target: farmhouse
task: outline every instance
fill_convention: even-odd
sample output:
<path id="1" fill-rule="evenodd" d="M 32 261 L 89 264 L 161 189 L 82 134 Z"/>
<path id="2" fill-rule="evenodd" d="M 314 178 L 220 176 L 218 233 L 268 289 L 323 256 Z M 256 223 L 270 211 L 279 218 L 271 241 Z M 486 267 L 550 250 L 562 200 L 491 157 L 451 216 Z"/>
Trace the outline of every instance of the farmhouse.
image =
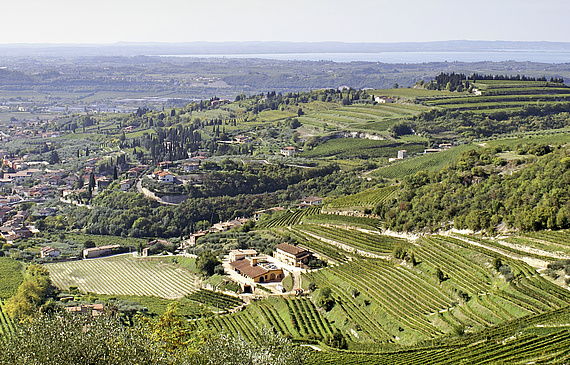
<path id="1" fill-rule="evenodd" d="M 68 313 L 75 314 L 81 314 L 90 315 L 93 317 L 99 316 L 103 314 L 104 310 L 104 305 L 102 304 L 85 304 L 80 306 L 72 307 L 67 307 L 65 308 Z"/>
<path id="2" fill-rule="evenodd" d="M 246 258 L 257 256 L 257 251 L 253 249 L 237 249 L 235 250 L 231 250 L 229 253 L 229 261 L 232 262 Z"/>
<path id="3" fill-rule="evenodd" d="M 286 209 L 282 207 L 272 207 L 274 208 L 270 208 L 261 210 L 254 212 L 254 220 L 259 221 L 257 220 L 261 219 L 262 215 L 266 213 L 271 213 L 279 211 L 283 211 Z"/>
<path id="4" fill-rule="evenodd" d="M 284 277 L 283 271 L 272 263 L 262 262 L 263 258 L 261 257 L 249 257 L 230 262 L 230 266 L 239 274 L 247 278 L 252 280 L 256 283 L 261 283 L 275 281 L 281 281 Z"/>
<path id="5" fill-rule="evenodd" d="M 393 103 L 395 102 L 394 99 L 389 98 L 385 96 L 375 96 L 374 99 L 377 103 Z"/>
<path id="6" fill-rule="evenodd" d="M 40 251 L 40 256 L 41 258 L 52 257 L 57 257 L 60 255 L 60 251 L 59 250 L 49 246 L 44 246 Z"/>
<path id="7" fill-rule="evenodd" d="M 83 251 L 83 257 L 86 258 L 94 258 L 98 257 L 107 256 L 111 254 L 112 250 L 116 249 L 120 247 L 120 245 L 105 245 L 107 246 L 103 246 L 85 249 Z"/>
<path id="8" fill-rule="evenodd" d="M 282 155 L 289 157 L 294 155 L 297 152 L 296 147 L 290 146 L 284 148 L 280 151 Z"/>
<path id="9" fill-rule="evenodd" d="M 282 243 L 275 247 L 274 256 L 277 260 L 292 266 L 299 267 L 307 264 L 312 256 L 312 253 L 309 251 L 286 243 Z"/>
<path id="10" fill-rule="evenodd" d="M 310 197 L 303 198 L 300 203 L 299 206 L 304 207 L 309 206 L 318 205 L 322 204 L 323 198 L 315 196 L 308 196 Z"/>

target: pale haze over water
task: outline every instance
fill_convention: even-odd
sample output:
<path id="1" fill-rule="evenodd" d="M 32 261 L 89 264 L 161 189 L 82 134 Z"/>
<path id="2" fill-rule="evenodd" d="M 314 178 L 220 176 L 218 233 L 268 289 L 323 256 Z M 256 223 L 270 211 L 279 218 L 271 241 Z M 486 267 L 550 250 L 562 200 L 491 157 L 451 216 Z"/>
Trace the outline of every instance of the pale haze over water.
<path id="1" fill-rule="evenodd" d="M 531 51 L 527 50 L 521 51 L 508 51 L 478 52 L 393 52 L 371 53 L 282 53 L 248 54 L 206 54 L 184 55 L 164 55 L 164 57 L 183 57 L 206 58 L 252 58 L 286 60 L 324 61 L 345 62 L 354 62 L 358 61 L 369 62 L 394 63 L 417 63 L 440 62 L 472 62 L 491 61 L 495 62 L 506 61 L 553 63 L 570 63 L 570 52 L 558 51 Z"/>

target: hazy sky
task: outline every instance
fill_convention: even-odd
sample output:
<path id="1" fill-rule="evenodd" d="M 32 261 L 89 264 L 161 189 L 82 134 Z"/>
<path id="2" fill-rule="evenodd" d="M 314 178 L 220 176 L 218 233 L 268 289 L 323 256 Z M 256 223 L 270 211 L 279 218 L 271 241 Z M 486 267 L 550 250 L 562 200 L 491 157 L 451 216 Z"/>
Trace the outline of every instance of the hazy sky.
<path id="1" fill-rule="evenodd" d="M 4 0 L 0 5 L 0 43 L 113 43 L 122 41 L 143 42 L 242 41 L 306 41 L 381 42 L 466 40 L 570 41 L 570 0 L 564 0 L 216 0 L 212 1 L 180 0 Z"/>

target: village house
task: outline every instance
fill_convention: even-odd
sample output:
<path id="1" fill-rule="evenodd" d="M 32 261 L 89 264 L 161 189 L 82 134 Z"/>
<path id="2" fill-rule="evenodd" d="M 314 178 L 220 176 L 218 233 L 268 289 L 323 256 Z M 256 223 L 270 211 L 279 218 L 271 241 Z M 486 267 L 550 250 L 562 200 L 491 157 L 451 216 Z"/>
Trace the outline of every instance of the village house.
<path id="1" fill-rule="evenodd" d="M 19 196 L 15 195 L 10 195 L 12 196 L 4 196 L 0 197 L 0 205 L 6 205 L 21 201 L 23 199 Z"/>
<path id="2" fill-rule="evenodd" d="M 194 162 L 187 162 L 182 165 L 183 170 L 186 172 L 191 172 L 195 170 L 199 169 L 200 163 L 201 162 L 198 161 Z"/>
<path id="3" fill-rule="evenodd" d="M 85 249 L 83 251 L 83 257 L 86 258 L 93 258 L 111 255 L 112 251 L 119 248 L 121 246 L 119 245 L 105 245 L 107 246 L 103 246 Z"/>
<path id="4" fill-rule="evenodd" d="M 283 243 L 276 246 L 273 255 L 275 259 L 279 261 L 295 267 L 302 267 L 303 265 L 307 265 L 309 261 L 312 257 L 312 253 L 305 249 L 285 243 Z"/>
<path id="5" fill-rule="evenodd" d="M 441 149 L 436 149 L 430 148 L 432 149 L 425 149 L 423 153 L 425 154 L 436 153 L 441 151 Z"/>
<path id="6" fill-rule="evenodd" d="M 2 232 L 2 236 L 6 239 L 7 243 L 11 243 L 16 240 L 19 239 L 26 239 L 32 236 L 34 234 L 27 228 L 16 228 L 13 226 L 3 226 Z"/>
<path id="7" fill-rule="evenodd" d="M 99 177 L 95 179 L 97 189 L 99 190 L 103 189 L 107 187 L 111 184 L 112 180 L 110 178 L 103 176 L 104 177 Z"/>
<path id="8" fill-rule="evenodd" d="M 122 180 L 120 183 L 120 188 L 122 191 L 126 191 L 131 188 L 134 182 L 134 180 L 130 179 L 125 179 L 127 180 Z"/>
<path id="9" fill-rule="evenodd" d="M 4 219 L 6 215 L 9 211 L 13 210 L 13 208 L 6 206 L 1 206 L 0 204 L 0 222 L 4 222 Z"/>
<path id="10" fill-rule="evenodd" d="M 70 175 L 66 177 L 63 180 L 66 185 L 73 186 L 77 180 L 77 177 L 74 175 Z"/>
<path id="11" fill-rule="evenodd" d="M 241 135 L 239 135 L 235 137 L 235 139 L 236 143 L 243 144 L 248 142 L 249 141 L 249 137 Z"/>
<path id="12" fill-rule="evenodd" d="M 57 257 L 60 255 L 60 251 L 58 249 L 48 246 L 44 246 L 46 247 L 41 248 L 40 253 L 40 257 L 42 258 L 53 257 Z"/>
<path id="13" fill-rule="evenodd" d="M 407 150 L 399 150 L 397 156 L 398 159 L 403 159 L 407 158 Z"/>
<path id="14" fill-rule="evenodd" d="M 323 200 L 324 199 L 316 196 L 308 196 L 310 197 L 303 198 L 300 203 L 299 205 L 300 207 L 304 207 L 316 205 L 321 205 Z"/>
<path id="15" fill-rule="evenodd" d="M 164 171 L 162 171 L 157 174 L 158 178 L 158 180 L 162 182 L 173 183 L 174 181 L 175 176 L 171 173 Z"/>
<path id="16" fill-rule="evenodd" d="M 197 240 L 202 237 L 203 237 L 208 233 L 205 231 L 199 231 L 191 235 L 190 236 L 188 240 L 189 244 L 193 246 L 195 245 Z"/>
<path id="17" fill-rule="evenodd" d="M 244 258 L 231 262 L 230 265 L 235 272 L 246 278 L 251 280 L 255 283 L 260 283 L 280 281 L 284 278 L 283 270 L 271 263 L 267 263 L 262 255 L 261 257 L 256 256 L 254 257 Z"/>
<path id="18" fill-rule="evenodd" d="M 130 178 L 136 178 L 140 172 L 141 170 L 141 169 L 137 167 L 133 167 L 127 171 L 127 177 Z"/>
<path id="19" fill-rule="evenodd" d="M 180 175 L 176 178 L 184 185 L 191 183 L 194 184 L 200 184 L 202 183 L 209 178 L 209 174 L 205 173 L 202 174 L 181 175 Z"/>
<path id="20" fill-rule="evenodd" d="M 289 157 L 294 155 L 297 151 L 296 147 L 292 146 L 288 146 L 282 149 L 281 149 L 280 153 L 285 156 Z"/>
<path id="21" fill-rule="evenodd" d="M 238 218 L 229 221 L 216 223 L 211 227 L 209 231 L 212 232 L 220 232 L 228 230 L 233 228 L 238 227 L 244 224 L 249 220 L 245 218 Z"/>
<path id="22" fill-rule="evenodd" d="M 27 178 L 31 177 L 33 173 L 28 170 L 24 171 L 20 171 L 13 173 L 4 173 L 3 179 L 9 179 L 14 183 L 20 184 Z"/>
<path id="23" fill-rule="evenodd" d="M 46 208 L 42 208 L 37 211 L 37 215 L 42 217 L 46 217 L 55 214 L 57 210 L 56 208 L 48 207 L 44 207 Z"/>

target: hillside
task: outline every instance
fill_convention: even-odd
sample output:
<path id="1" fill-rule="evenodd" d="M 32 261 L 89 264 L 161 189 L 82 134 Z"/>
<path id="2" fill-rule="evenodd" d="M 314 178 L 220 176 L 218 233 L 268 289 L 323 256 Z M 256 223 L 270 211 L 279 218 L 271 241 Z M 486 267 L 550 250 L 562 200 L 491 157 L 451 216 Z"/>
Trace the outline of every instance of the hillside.
<path id="1" fill-rule="evenodd" d="M 268 327 L 280 340 L 314 347 L 305 354 L 305 363 L 548 363 L 567 363 L 570 252 L 570 198 L 567 191 L 570 161 L 569 88 L 557 80 L 514 80 L 500 76 L 468 79 L 442 74 L 443 84 L 422 82 L 415 87 L 371 90 L 333 89 L 299 92 L 240 95 L 233 101 L 214 98 L 167 109 L 140 108 L 129 114 L 78 114 L 43 122 L 2 124 L 4 155 L 5 204 L 3 265 L 16 274 L 2 282 L 1 330 L 10 337 L 21 313 L 10 319 L 7 313 L 17 313 L 44 308 L 56 311 L 72 306 L 101 304 L 113 308 L 124 325 L 149 325 L 164 313 L 194 336 L 217 332 L 261 347 Z M 243 280 L 253 270 L 231 267 L 229 253 L 250 248 L 268 256 L 251 267 L 285 270 L 281 279 L 268 283 Z M 284 241 L 315 255 L 295 269 L 270 257 Z M 110 257 L 79 259 L 86 249 L 109 250 Z M 27 296 L 34 279 L 44 291 L 39 296 Z M 20 262 L 43 264 L 30 266 L 22 279 Z M 178 304 L 178 315 L 169 310 L 171 302 Z"/>

